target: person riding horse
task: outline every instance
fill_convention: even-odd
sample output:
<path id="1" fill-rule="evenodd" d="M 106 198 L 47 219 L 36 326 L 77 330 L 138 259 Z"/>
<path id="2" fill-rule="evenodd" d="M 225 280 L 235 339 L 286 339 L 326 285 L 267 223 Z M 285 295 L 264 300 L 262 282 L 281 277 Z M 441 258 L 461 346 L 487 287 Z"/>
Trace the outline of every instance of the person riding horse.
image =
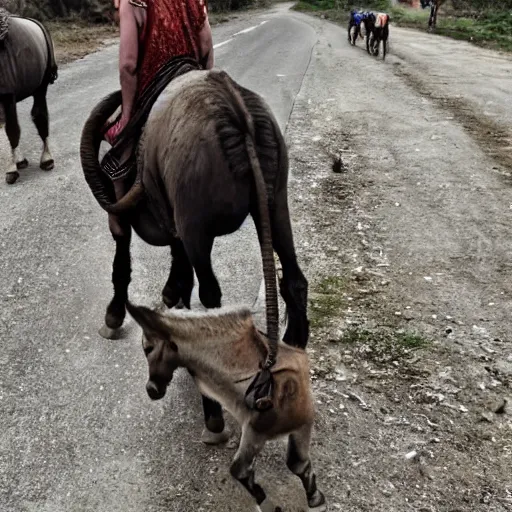
<path id="1" fill-rule="evenodd" d="M 119 67 L 122 101 L 121 114 L 105 127 L 103 137 L 113 146 L 102 161 L 102 169 L 113 182 L 117 201 L 124 195 L 128 178 L 133 174 L 136 166 L 134 148 L 150 109 L 164 84 L 178 73 L 179 63 L 172 65 L 173 59 L 188 58 L 200 63 L 203 69 L 212 69 L 214 62 L 212 36 L 207 10 L 207 4 L 202 0 L 186 0 L 182 3 L 174 0 L 114 0 L 114 6 L 119 12 L 120 36 Z M 117 231 L 119 219 L 109 213 L 109 225 L 113 233 Z"/>

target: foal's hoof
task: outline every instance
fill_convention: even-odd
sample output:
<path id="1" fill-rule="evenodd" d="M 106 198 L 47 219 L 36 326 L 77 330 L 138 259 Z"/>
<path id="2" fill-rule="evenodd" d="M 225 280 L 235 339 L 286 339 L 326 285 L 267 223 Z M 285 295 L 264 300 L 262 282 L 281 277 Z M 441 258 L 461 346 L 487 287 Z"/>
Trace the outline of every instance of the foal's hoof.
<path id="1" fill-rule="evenodd" d="M 15 172 L 7 172 L 5 177 L 6 181 L 7 184 L 11 185 L 15 183 L 18 179 L 20 175 L 17 171 L 13 171 Z"/>
<path id="2" fill-rule="evenodd" d="M 51 159 L 50 160 L 43 162 L 40 163 L 40 168 L 44 171 L 49 171 L 53 169 L 54 167 L 54 161 L 55 160 Z"/>
<path id="3" fill-rule="evenodd" d="M 327 506 L 325 498 L 322 492 L 321 493 L 318 489 L 308 501 L 309 509 L 310 512 L 323 512 L 327 510 Z"/>
<path id="4" fill-rule="evenodd" d="M 117 337 L 118 329 L 113 329 L 107 326 L 108 325 L 103 325 L 98 331 L 100 335 L 101 336 L 105 339 L 109 339 L 110 340 L 114 339 Z"/>
<path id="5" fill-rule="evenodd" d="M 267 498 L 258 506 L 257 507 L 257 512 L 283 512 L 283 510 L 280 506 L 275 506 L 272 501 L 268 498 Z"/>
<path id="6" fill-rule="evenodd" d="M 27 168 L 29 164 L 27 159 L 25 157 L 24 159 L 18 162 L 16 162 L 16 166 L 18 170 L 26 169 Z"/>
<path id="7" fill-rule="evenodd" d="M 219 433 L 215 433 L 210 431 L 206 428 L 204 428 L 201 436 L 201 440 L 204 444 L 211 445 L 218 445 L 227 442 L 229 439 L 229 432 L 225 429 Z"/>

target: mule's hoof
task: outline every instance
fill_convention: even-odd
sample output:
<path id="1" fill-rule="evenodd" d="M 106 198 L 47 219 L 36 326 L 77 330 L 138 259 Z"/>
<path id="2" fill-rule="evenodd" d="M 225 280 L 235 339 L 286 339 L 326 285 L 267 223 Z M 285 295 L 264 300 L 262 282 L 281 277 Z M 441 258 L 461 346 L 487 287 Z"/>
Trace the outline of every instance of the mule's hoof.
<path id="1" fill-rule="evenodd" d="M 323 512 L 327 510 L 327 506 L 325 498 L 321 491 L 317 490 L 312 497 L 308 500 L 309 510 L 311 512 Z"/>
<path id="2" fill-rule="evenodd" d="M 126 313 L 124 305 L 120 306 L 114 303 L 114 305 L 110 304 L 107 309 L 105 317 L 105 325 L 109 328 L 115 330 L 120 328 L 123 324 L 125 317 Z"/>
<path id="3" fill-rule="evenodd" d="M 108 339 L 111 340 L 116 338 L 118 331 L 118 329 L 113 329 L 107 326 L 108 325 L 104 325 L 99 329 L 99 333 L 104 339 Z"/>
<path id="4" fill-rule="evenodd" d="M 52 159 L 44 162 L 42 162 L 40 164 L 40 168 L 44 171 L 49 171 L 53 169 L 54 167 L 54 160 Z"/>
<path id="5" fill-rule="evenodd" d="M 18 162 L 16 162 L 16 166 L 18 170 L 26 169 L 27 168 L 29 164 L 27 159 L 25 157 L 24 159 Z"/>
<path id="6" fill-rule="evenodd" d="M 18 179 L 20 175 L 17 171 L 13 171 L 15 172 L 7 172 L 5 177 L 6 181 L 7 184 L 11 185 L 15 183 Z"/>
<path id="7" fill-rule="evenodd" d="M 211 445 L 218 445 L 224 443 L 229 440 L 229 432 L 225 429 L 219 433 L 214 433 L 210 431 L 206 428 L 204 428 L 201 436 L 201 440 L 204 444 Z"/>

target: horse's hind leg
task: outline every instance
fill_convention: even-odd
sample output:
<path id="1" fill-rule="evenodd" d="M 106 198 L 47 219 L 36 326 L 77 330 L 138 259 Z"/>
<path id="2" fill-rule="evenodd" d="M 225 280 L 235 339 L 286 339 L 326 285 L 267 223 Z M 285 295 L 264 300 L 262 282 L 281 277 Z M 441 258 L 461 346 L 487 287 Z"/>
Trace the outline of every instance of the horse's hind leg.
<path id="1" fill-rule="evenodd" d="M 6 182 L 9 184 L 14 184 L 20 176 L 18 170 L 26 168 L 28 166 L 28 162 L 21 154 L 18 147 L 19 145 L 21 132 L 18 120 L 16 104 L 16 100 L 14 95 L 7 95 L 0 97 L 0 101 L 4 107 L 5 121 L 5 129 L 11 147 L 12 157 L 6 173 Z"/>
<path id="2" fill-rule="evenodd" d="M 293 236 L 288 207 L 286 189 L 276 195 L 275 206 L 271 212 L 271 224 L 273 245 L 281 263 L 283 276 L 280 285 L 280 292 L 287 307 L 287 328 L 283 338 L 284 343 L 305 349 L 309 336 L 309 323 L 307 315 L 307 305 L 308 283 L 298 264 L 294 244 Z"/>
<path id="3" fill-rule="evenodd" d="M 183 243 L 190 262 L 196 273 L 199 284 L 199 297 L 203 305 L 208 309 L 221 307 L 221 300 L 222 296 L 220 287 L 213 271 L 211 260 L 211 253 L 213 246 L 214 238 L 204 233 L 204 230 L 193 225 L 189 225 L 182 231 L 187 234 L 183 238 Z"/>
<path id="4" fill-rule="evenodd" d="M 309 508 L 310 511 L 321 511 L 326 510 L 326 501 L 324 495 L 317 489 L 316 480 L 316 476 L 312 468 L 309 452 L 311 437 L 312 425 L 306 425 L 290 435 L 288 442 L 287 465 L 290 470 L 301 479 L 303 485 L 306 492 Z"/>
<path id="5" fill-rule="evenodd" d="M 46 97 L 47 91 L 47 85 L 43 85 L 34 95 L 34 101 L 32 111 L 31 110 L 32 119 L 42 140 L 44 145 L 40 163 L 40 168 L 46 171 L 48 171 L 54 168 L 54 161 L 49 146 L 49 116 Z"/>
<path id="6" fill-rule="evenodd" d="M 182 305 L 188 309 L 190 309 L 191 296 L 194 283 L 194 272 L 182 242 L 179 238 L 172 238 L 171 247 L 172 260 L 170 273 L 168 279 L 162 292 L 162 297 L 163 301 L 168 308 L 179 307 Z"/>
<path id="7" fill-rule="evenodd" d="M 114 290 L 114 296 L 107 308 L 105 319 L 105 325 L 101 328 L 99 332 L 102 337 L 109 339 L 114 338 L 117 330 L 122 326 L 126 312 L 125 306 L 128 296 L 128 288 L 131 278 L 130 244 L 131 240 L 131 226 L 126 221 L 109 218 L 110 228 L 113 237 L 116 243 L 116 250 L 113 265 L 112 279 Z"/>

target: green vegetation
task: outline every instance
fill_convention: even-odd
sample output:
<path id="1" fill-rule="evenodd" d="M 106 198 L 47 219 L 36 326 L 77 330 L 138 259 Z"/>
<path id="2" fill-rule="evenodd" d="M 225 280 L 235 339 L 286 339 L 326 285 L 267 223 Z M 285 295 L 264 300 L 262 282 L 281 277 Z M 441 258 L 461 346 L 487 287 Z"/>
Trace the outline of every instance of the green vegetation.
<path id="1" fill-rule="evenodd" d="M 465 17 L 455 16 L 456 11 L 442 12 L 438 15 L 436 33 L 458 39 L 469 41 L 479 45 L 508 51 L 512 51 L 512 10 L 507 11 L 485 10 L 480 12 L 464 11 Z M 405 26 L 425 30 L 428 25 L 429 10 L 419 10 L 401 7 L 391 8 L 391 16 L 392 22 L 399 26 Z"/>
<path id="2" fill-rule="evenodd" d="M 500 0 L 491 2 L 487 0 L 453 0 L 443 7 L 438 15 L 436 33 L 456 39 L 469 41 L 479 45 L 512 52 L 512 0 Z M 405 6 L 392 6 L 388 0 L 301 0 L 293 7 L 297 10 L 323 16 L 335 22 L 345 24 L 348 20 L 348 16 L 351 9 L 356 8 L 389 12 L 393 25 L 415 28 L 426 31 L 428 27 L 429 9 L 416 9 Z"/>
<path id="3" fill-rule="evenodd" d="M 338 342 L 352 347 L 356 355 L 361 358 L 375 363 L 384 365 L 409 358 L 414 351 L 427 347 L 430 342 L 418 334 L 398 330 L 398 331 L 379 329 L 373 331 L 355 328 L 345 331 Z"/>
<path id="4" fill-rule="evenodd" d="M 294 7 L 295 10 L 311 13 L 317 15 L 322 15 L 326 18 L 339 23 L 347 23 L 349 14 L 352 9 L 372 9 L 376 11 L 390 11 L 390 0 L 300 0 Z"/>
<path id="5" fill-rule="evenodd" d="M 320 328 L 326 325 L 330 319 L 339 315 L 343 306 L 346 301 L 346 297 L 342 294 L 346 293 L 347 284 L 347 280 L 340 277 L 328 277 L 323 279 L 315 289 L 315 293 L 311 294 L 309 309 L 310 324 L 312 328 Z"/>
<path id="6" fill-rule="evenodd" d="M 387 365 L 396 361 L 408 359 L 414 351 L 427 347 L 430 342 L 418 334 L 405 331 L 395 327 L 381 327 L 371 330 L 355 327 L 344 330 L 338 339 L 330 339 L 334 343 L 338 343 L 350 349 L 358 358 L 370 361 L 377 364 Z M 338 276 L 331 276 L 323 279 L 319 284 L 314 287 L 314 291 L 310 294 L 309 315 L 311 327 L 313 330 L 327 328 L 331 322 L 335 322 L 352 303 L 349 297 L 357 294 L 352 281 Z"/>
<path id="7" fill-rule="evenodd" d="M 4 7 L 13 13 L 20 14 L 45 21 L 59 19 L 70 20 L 76 22 L 77 19 L 82 19 L 94 23 L 113 23 L 115 11 L 113 5 L 113 0 L 0 0 L 0 7 Z M 273 0 L 210 0 L 208 4 L 210 12 L 215 13 L 240 10 L 240 9 L 264 7 L 269 6 Z"/>

